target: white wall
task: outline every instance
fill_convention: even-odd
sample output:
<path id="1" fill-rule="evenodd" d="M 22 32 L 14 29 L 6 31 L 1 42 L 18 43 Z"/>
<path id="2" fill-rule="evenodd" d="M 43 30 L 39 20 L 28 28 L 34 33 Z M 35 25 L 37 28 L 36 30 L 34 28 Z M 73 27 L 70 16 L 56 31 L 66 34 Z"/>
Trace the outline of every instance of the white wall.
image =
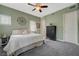
<path id="1" fill-rule="evenodd" d="M 43 18 L 41 18 L 41 27 L 40 31 L 41 29 L 41 35 L 42 33 L 44 40 L 46 37 L 46 28 L 45 19 Z"/>

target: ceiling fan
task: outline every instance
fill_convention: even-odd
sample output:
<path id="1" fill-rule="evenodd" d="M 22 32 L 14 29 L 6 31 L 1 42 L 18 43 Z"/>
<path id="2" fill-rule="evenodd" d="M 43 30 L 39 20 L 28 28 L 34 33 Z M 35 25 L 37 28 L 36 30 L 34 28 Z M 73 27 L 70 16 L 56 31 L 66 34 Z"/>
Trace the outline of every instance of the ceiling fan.
<path id="1" fill-rule="evenodd" d="M 29 3 L 27 4 L 34 7 L 35 8 L 31 11 L 39 10 L 37 11 L 42 12 L 42 8 L 47 8 L 48 6 L 47 5 L 43 5 L 40 3 L 33 4 Z"/>

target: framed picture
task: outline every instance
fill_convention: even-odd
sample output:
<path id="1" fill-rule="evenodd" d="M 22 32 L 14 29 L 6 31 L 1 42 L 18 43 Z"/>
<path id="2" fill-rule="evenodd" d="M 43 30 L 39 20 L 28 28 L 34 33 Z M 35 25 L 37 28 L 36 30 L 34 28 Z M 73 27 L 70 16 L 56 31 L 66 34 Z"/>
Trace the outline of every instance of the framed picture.
<path id="1" fill-rule="evenodd" d="M 18 24 L 21 25 L 26 25 L 26 21 L 27 22 L 25 18 L 21 16 L 22 17 L 18 17 L 17 20 Z"/>

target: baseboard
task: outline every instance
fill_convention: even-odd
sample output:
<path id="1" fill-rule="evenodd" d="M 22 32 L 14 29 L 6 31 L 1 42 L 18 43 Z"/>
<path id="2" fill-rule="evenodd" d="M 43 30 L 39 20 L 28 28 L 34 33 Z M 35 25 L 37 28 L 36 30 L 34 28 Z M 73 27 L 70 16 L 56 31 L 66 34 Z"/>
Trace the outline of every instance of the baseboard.
<path id="1" fill-rule="evenodd" d="M 58 41 L 65 42 L 67 41 L 62 40 L 58 40 Z M 79 45 L 79 43 L 72 43 L 78 45 Z"/>
<path id="2" fill-rule="evenodd" d="M 64 43 L 64 40 L 59 39 L 56 41 L 63 41 Z"/>

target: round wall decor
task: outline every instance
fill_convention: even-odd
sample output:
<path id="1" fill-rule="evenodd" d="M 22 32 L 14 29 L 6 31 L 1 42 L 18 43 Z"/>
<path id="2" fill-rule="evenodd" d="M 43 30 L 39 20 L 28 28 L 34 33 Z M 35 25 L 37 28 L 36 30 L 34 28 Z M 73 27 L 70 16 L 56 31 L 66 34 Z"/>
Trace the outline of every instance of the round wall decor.
<path id="1" fill-rule="evenodd" d="M 26 19 L 25 18 L 21 16 L 22 17 L 18 17 L 17 20 L 18 24 L 21 25 L 26 25 Z"/>

